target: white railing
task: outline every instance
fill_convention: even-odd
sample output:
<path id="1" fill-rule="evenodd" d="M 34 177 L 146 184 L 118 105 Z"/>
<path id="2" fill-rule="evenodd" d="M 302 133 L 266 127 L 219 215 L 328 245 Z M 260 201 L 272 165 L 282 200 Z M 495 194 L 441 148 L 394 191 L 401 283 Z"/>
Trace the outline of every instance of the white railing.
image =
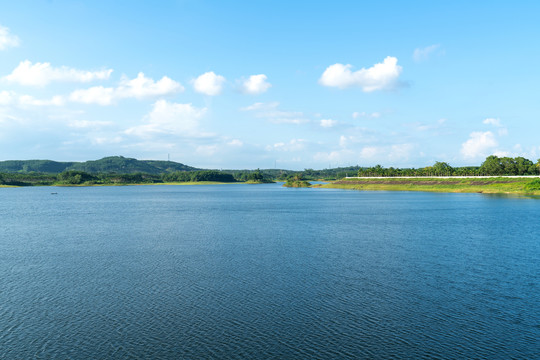
<path id="1" fill-rule="evenodd" d="M 532 175 L 510 176 L 499 175 L 485 176 L 477 176 L 471 175 L 469 176 L 376 176 L 354 177 L 350 177 L 348 176 L 344 178 L 349 179 L 393 179 L 391 178 L 402 179 L 437 178 L 444 179 L 460 179 L 471 178 L 475 179 L 482 178 L 540 178 L 540 175 Z"/>

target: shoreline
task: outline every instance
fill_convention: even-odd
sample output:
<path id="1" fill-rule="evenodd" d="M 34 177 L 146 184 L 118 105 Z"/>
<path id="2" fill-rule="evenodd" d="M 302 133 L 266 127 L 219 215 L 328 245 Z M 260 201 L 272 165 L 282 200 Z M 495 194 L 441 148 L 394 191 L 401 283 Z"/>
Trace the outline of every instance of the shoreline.
<path id="1" fill-rule="evenodd" d="M 363 191 L 410 191 L 452 193 L 475 193 L 532 196 L 540 196 L 540 188 L 526 189 L 527 185 L 533 180 L 540 181 L 538 176 L 518 177 L 505 177 L 364 177 L 346 178 L 323 184 L 312 184 L 310 188 L 321 188 Z M 257 185 L 257 183 L 243 182 L 224 182 L 203 181 L 199 182 L 179 182 L 145 183 L 77 184 L 60 184 L 23 186 L 5 185 L 0 185 L 0 188 L 45 187 L 90 187 L 113 186 L 133 186 L 170 185 L 174 186 L 223 185 Z"/>
<path id="2" fill-rule="evenodd" d="M 508 194 L 534 196 L 540 195 L 540 189 L 536 186 L 531 186 L 531 182 L 538 182 L 538 176 L 533 176 L 521 177 L 517 176 L 497 177 L 489 177 L 363 177 L 347 178 L 316 187 L 341 189 L 363 191 L 416 191 L 450 193 L 473 193 L 496 194 Z"/>

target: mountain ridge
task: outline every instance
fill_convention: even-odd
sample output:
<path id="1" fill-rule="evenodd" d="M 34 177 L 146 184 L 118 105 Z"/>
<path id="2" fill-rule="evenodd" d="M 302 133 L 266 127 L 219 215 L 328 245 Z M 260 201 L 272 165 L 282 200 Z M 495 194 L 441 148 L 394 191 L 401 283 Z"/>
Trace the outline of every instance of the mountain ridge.
<path id="1" fill-rule="evenodd" d="M 70 170 L 83 171 L 89 173 L 117 173 L 126 174 L 139 173 L 158 174 L 169 173 L 179 171 L 191 171 L 200 169 L 176 162 L 172 161 L 148 160 L 140 160 L 133 158 L 128 158 L 121 156 L 111 156 L 96 160 L 90 160 L 83 162 L 61 162 L 50 160 L 10 160 L 0 161 L 0 172 L 9 173 L 33 173 L 31 172 L 56 174 Z"/>

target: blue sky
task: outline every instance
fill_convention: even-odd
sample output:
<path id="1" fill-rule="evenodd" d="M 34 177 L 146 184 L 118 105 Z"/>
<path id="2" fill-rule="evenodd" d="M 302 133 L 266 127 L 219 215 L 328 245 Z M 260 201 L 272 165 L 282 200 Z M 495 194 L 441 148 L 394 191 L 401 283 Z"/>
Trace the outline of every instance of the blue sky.
<path id="1" fill-rule="evenodd" d="M 489 155 L 522 156 L 535 161 L 540 157 L 540 91 L 539 2 L 533 1 L 388 1 L 384 2 L 350 1 L 156 1 L 20 1 L 1 1 L 0 22 L 0 159 L 50 159 L 62 161 L 85 161 L 112 155 L 149 159 L 168 159 L 199 167 L 216 168 L 322 168 L 353 165 L 372 166 L 423 167 L 443 160 L 455 166 L 478 165 Z"/>

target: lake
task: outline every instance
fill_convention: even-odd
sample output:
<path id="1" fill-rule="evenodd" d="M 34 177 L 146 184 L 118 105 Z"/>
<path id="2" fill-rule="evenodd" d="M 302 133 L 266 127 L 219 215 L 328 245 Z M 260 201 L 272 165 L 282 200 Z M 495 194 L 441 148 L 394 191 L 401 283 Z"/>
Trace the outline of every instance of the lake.
<path id="1" fill-rule="evenodd" d="M 288 189 L 276 184 L 254 185 L 86 187 L 71 188 L 41 187 L 0 189 L 0 359 L 54 359 L 235 359 L 480 358 L 540 358 L 540 199 L 470 194 L 450 194 L 407 192 L 363 192 L 329 189 Z"/>

